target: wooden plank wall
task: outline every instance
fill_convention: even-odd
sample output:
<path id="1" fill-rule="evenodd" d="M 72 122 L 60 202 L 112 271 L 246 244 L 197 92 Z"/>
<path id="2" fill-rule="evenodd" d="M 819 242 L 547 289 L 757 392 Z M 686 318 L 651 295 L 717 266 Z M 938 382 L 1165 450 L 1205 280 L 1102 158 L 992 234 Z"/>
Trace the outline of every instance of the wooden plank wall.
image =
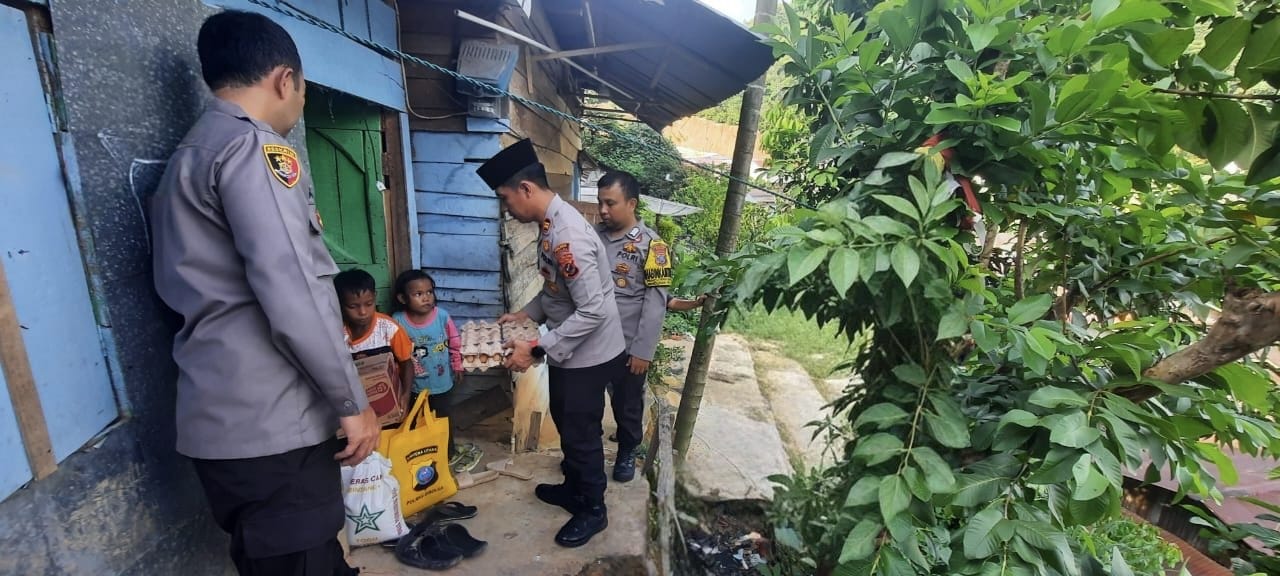
<path id="1" fill-rule="evenodd" d="M 503 147 L 521 138 L 532 139 L 547 170 L 550 186 L 567 200 L 572 196 L 577 158 L 582 146 L 581 130 L 574 122 L 512 102 L 507 120 L 497 121 L 465 117 L 465 98 L 456 94 L 453 78 L 418 65 L 406 64 L 406 71 L 419 231 L 423 265 L 436 277 L 441 304 L 463 322 L 469 318 L 492 320 L 500 314 L 503 303 L 511 310 L 520 309 L 535 297 L 543 284 L 536 265 L 539 228 L 536 224 L 522 224 L 501 213 L 492 192 L 475 174 L 475 168 Z M 456 50 L 464 38 L 480 38 L 513 43 L 517 41 L 455 18 L 453 10 L 460 7 L 487 18 L 495 15 L 476 6 L 455 2 L 401 3 L 401 45 L 405 51 L 438 65 L 456 70 Z M 531 50 L 524 46 L 509 88 L 510 92 L 575 116 L 582 114 L 577 89 L 567 66 L 556 61 L 531 62 Z M 533 19 L 527 19 L 518 7 L 503 8 L 494 17 L 495 22 L 553 47 L 559 46 L 537 2 Z M 462 396 L 479 399 L 492 386 L 511 384 L 509 376 L 499 385 L 490 377 L 468 376 Z M 546 414 L 545 376 L 532 380 L 541 383 L 543 394 L 530 395 L 536 406 L 517 406 L 517 414 Z M 544 440 L 556 441 L 549 417 L 543 419 Z M 527 422 L 516 422 L 516 436 L 527 436 Z"/>

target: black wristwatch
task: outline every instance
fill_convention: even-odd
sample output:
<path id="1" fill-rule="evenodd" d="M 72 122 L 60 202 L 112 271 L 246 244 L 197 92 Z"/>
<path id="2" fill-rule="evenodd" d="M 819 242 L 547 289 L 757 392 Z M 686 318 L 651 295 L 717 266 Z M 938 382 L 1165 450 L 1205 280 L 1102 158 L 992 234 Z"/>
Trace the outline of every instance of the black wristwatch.
<path id="1" fill-rule="evenodd" d="M 539 345 L 535 345 L 531 350 L 531 355 L 534 359 L 539 360 L 543 360 L 546 356 L 546 350 Z"/>

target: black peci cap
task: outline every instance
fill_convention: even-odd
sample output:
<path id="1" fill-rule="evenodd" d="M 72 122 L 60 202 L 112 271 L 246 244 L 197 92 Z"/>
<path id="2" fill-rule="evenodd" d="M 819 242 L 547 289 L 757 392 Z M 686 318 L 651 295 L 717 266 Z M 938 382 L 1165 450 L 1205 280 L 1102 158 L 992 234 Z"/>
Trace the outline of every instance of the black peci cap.
<path id="1" fill-rule="evenodd" d="M 520 171 L 540 162 L 533 145 L 529 139 L 524 139 L 502 150 L 478 168 L 477 173 L 491 189 L 496 189 Z"/>

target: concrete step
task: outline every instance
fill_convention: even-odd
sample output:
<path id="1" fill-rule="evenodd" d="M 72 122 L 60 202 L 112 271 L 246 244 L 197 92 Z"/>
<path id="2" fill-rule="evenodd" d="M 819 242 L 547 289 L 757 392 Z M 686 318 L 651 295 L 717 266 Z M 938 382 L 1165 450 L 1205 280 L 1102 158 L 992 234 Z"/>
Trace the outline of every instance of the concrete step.
<path id="1" fill-rule="evenodd" d="M 825 434 L 814 439 L 815 428 L 808 426 L 810 422 L 823 419 L 827 412 L 824 407 L 827 401 L 814 380 L 799 363 L 766 348 L 753 346 L 753 358 L 761 391 L 769 403 L 772 416 L 789 453 L 793 467 L 815 468 L 824 464 L 824 455 L 828 442 Z"/>
<path id="2" fill-rule="evenodd" d="M 749 344 L 740 336 L 722 333 L 717 340 L 692 441 L 678 480 L 691 496 L 709 502 L 773 499 L 773 488 L 767 476 L 791 473 L 791 465 L 768 402 L 761 393 Z M 683 383 L 691 342 L 664 342 L 686 349 L 684 365 L 670 378 L 678 384 Z M 679 395 L 673 392 L 668 400 L 678 406 Z"/>

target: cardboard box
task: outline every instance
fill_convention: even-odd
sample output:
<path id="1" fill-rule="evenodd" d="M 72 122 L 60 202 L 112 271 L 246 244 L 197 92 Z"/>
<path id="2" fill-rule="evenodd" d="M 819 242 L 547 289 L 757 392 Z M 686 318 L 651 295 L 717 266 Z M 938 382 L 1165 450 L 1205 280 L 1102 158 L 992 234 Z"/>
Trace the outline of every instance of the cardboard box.
<path id="1" fill-rule="evenodd" d="M 407 411 L 407 391 L 403 390 L 398 364 L 391 353 L 384 353 L 356 359 L 355 364 L 358 375 L 361 380 L 370 404 L 378 418 L 379 425 L 384 426 L 401 423 Z"/>

